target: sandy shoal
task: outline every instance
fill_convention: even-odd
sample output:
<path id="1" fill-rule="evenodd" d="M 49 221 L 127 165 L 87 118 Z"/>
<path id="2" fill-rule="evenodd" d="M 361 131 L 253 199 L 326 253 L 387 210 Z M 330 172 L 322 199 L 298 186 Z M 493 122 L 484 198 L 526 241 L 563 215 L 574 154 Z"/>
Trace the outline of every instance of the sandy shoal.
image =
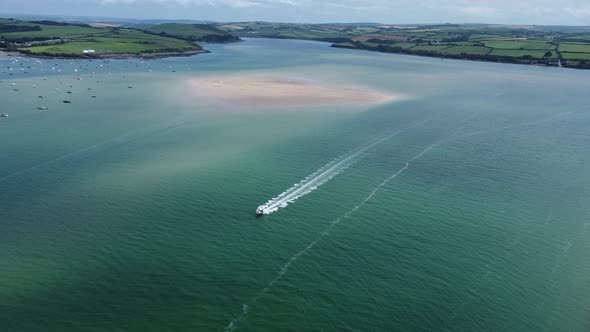
<path id="1" fill-rule="evenodd" d="M 355 87 L 335 85 L 307 80 L 281 77 L 249 75 L 235 75 L 233 76 L 225 76 L 198 78 L 194 78 L 190 80 L 191 89 L 197 94 L 215 99 L 224 102 L 248 106 L 286 106 L 309 105 L 335 105 L 344 104 L 375 105 L 398 99 L 400 96 L 379 91 Z"/>

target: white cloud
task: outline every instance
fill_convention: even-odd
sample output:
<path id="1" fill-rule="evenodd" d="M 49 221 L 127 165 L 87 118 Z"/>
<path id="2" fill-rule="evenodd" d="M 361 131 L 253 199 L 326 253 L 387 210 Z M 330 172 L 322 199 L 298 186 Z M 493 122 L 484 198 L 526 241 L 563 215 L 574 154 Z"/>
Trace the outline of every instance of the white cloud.
<path id="1" fill-rule="evenodd" d="M 139 5 L 143 4 L 152 3 L 174 6 L 202 6 L 221 7 L 226 6 L 228 7 L 239 8 L 260 6 L 281 5 L 286 5 L 295 6 L 302 2 L 298 0 L 99 0 L 100 3 L 104 5 L 125 4 L 135 4 Z"/>
<path id="2" fill-rule="evenodd" d="M 386 23 L 402 23 L 477 22 L 519 24 L 557 24 L 590 25 L 590 0 L 0 0 L 5 5 L 0 7 L 10 8 L 14 12 L 30 13 L 42 11 L 59 14 L 96 15 L 111 15 L 124 17 L 167 18 L 190 18 L 220 20 L 264 20 L 310 22 L 343 21 L 353 22 L 366 21 Z"/>
<path id="3" fill-rule="evenodd" d="M 129 4 L 134 3 L 137 1 L 135 0 L 100 0 L 100 3 L 103 4 L 115 4 L 120 3 Z"/>
<path id="4" fill-rule="evenodd" d="M 572 16 L 577 18 L 590 20 L 590 6 L 580 6 L 582 7 L 571 8 L 573 7 L 568 7 L 564 8 L 564 11 L 568 14 Z"/>
<path id="5" fill-rule="evenodd" d="M 496 14 L 497 10 L 496 8 L 485 6 L 464 6 L 466 7 L 462 7 L 458 8 L 459 12 L 471 16 L 493 16 Z"/>

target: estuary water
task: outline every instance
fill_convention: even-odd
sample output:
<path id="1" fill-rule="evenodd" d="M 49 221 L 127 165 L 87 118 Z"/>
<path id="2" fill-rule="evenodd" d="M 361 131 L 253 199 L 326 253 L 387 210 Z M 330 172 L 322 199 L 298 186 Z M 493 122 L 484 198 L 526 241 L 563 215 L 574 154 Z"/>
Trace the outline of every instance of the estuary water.
<path id="1" fill-rule="evenodd" d="M 213 53 L 191 57 L 153 60 L 64 60 L 0 57 L 0 112 L 10 115 L 0 119 L 0 331 L 589 331 L 590 323 L 590 71 L 438 59 L 337 49 L 315 42 L 250 39 L 242 43 L 205 46 Z M 253 74 L 296 78 L 391 93 L 405 98 L 377 105 L 232 105 L 206 98 L 185 82 L 200 77 Z M 265 203 L 269 214 L 257 217 L 254 210 Z"/>

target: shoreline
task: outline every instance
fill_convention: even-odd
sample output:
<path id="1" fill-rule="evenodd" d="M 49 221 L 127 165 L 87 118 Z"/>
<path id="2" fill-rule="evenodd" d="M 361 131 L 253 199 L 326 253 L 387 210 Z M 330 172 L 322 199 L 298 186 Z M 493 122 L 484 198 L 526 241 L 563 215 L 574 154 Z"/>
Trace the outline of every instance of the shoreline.
<path id="1" fill-rule="evenodd" d="M 21 56 L 21 53 L 19 52 L 8 51 L 0 50 L 0 58 L 3 57 L 15 57 Z"/>
<path id="2" fill-rule="evenodd" d="M 247 38 L 260 39 L 293 40 L 302 41 L 310 41 L 330 44 L 330 47 L 335 48 L 354 50 L 360 50 L 390 54 L 399 54 L 403 55 L 424 57 L 436 59 L 446 59 L 453 60 L 474 61 L 490 63 L 524 65 L 531 66 L 561 68 L 584 70 L 590 70 L 590 67 L 570 66 L 566 59 L 562 66 L 551 64 L 543 63 L 541 59 L 530 60 L 530 63 L 523 59 L 522 61 L 508 57 L 500 57 L 491 59 L 486 56 L 475 56 L 452 55 L 448 54 L 444 55 L 438 54 L 433 55 L 415 52 L 391 51 L 374 48 L 354 46 L 355 47 L 339 45 L 329 41 L 308 39 L 286 38 L 258 37 L 250 36 Z M 182 52 L 167 52 L 145 53 L 136 54 L 132 53 L 107 54 L 91 55 L 84 54 L 60 55 L 40 55 L 25 53 L 18 51 L 12 51 L 0 50 L 0 57 L 18 57 L 18 56 L 35 58 L 50 59 L 92 60 L 93 59 L 130 59 L 134 58 L 141 59 L 158 59 L 172 57 L 185 57 L 203 54 L 212 53 L 211 51 L 204 49 L 199 50 Z M 237 41 L 217 42 L 205 42 L 205 44 L 229 44 L 243 42 L 248 40 L 241 38 Z"/>
<path id="3" fill-rule="evenodd" d="M 172 57 L 187 57 L 201 54 L 212 53 L 208 50 L 203 49 L 199 50 L 180 52 L 167 52 L 145 53 L 141 53 L 137 54 L 133 53 L 126 53 L 108 54 L 88 55 L 84 54 L 80 55 L 74 54 L 70 55 L 45 55 L 19 52 L 5 51 L 0 50 L 0 57 L 27 57 L 45 59 L 58 59 L 81 60 L 111 59 L 129 59 L 133 58 L 144 59 L 158 59 Z"/>
<path id="4" fill-rule="evenodd" d="M 475 61 L 491 63 L 524 65 L 531 66 L 561 68 L 583 70 L 590 70 L 590 66 L 585 67 L 568 65 L 569 60 L 562 60 L 562 66 L 543 63 L 543 59 L 535 59 L 528 63 L 526 59 L 521 60 L 520 62 L 518 58 L 500 57 L 492 59 L 476 56 L 451 55 L 449 54 L 442 56 L 440 54 L 432 55 L 424 53 L 397 51 L 390 51 L 374 48 L 353 46 L 355 47 L 342 46 L 332 41 L 309 39 L 302 39 L 285 37 L 275 38 L 268 36 L 249 36 L 246 38 L 259 39 L 294 40 L 327 43 L 333 48 L 347 49 L 352 50 L 361 50 L 389 54 L 398 54 L 431 58 L 438 59 L 461 60 L 468 61 Z"/>
<path id="5" fill-rule="evenodd" d="M 518 58 L 503 57 L 491 58 L 487 56 L 479 56 L 475 55 L 471 56 L 456 55 L 448 54 L 444 55 L 438 54 L 432 55 L 424 53 L 397 51 L 390 51 L 366 47 L 352 47 L 333 44 L 329 47 L 354 50 L 362 50 L 387 54 L 398 54 L 412 56 L 427 57 L 427 58 L 455 60 L 472 61 L 503 64 L 510 64 L 556 68 L 562 68 L 584 70 L 590 70 L 590 67 L 570 66 L 568 65 L 566 60 L 565 64 L 560 65 L 554 64 L 543 63 L 541 59 L 530 60 L 530 63 L 523 59 L 521 62 Z"/>

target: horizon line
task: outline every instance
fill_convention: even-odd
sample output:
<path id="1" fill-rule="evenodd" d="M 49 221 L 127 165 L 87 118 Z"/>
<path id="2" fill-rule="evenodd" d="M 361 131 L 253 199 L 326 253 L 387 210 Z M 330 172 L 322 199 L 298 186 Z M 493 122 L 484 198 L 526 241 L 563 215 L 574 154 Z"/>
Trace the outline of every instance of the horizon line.
<path id="1" fill-rule="evenodd" d="M 257 20 L 245 20 L 225 21 L 202 19 L 180 18 L 135 18 L 127 17 L 105 16 L 73 15 L 45 14 L 8 13 L 0 12 L 0 18 L 14 18 L 28 16 L 32 16 L 52 18 L 60 18 L 65 19 L 70 18 L 106 20 L 141 21 L 189 21 L 213 23 L 213 24 L 222 23 L 244 23 L 261 22 L 268 23 L 291 24 L 305 24 L 316 25 L 339 24 L 359 24 L 382 25 L 417 25 L 421 26 L 434 25 L 486 25 L 509 26 L 536 26 L 559 27 L 590 27 L 590 25 L 547 24 L 505 23 L 468 22 L 444 22 L 436 23 L 432 22 L 428 23 L 391 23 L 358 21 L 342 22 L 304 22 Z"/>

